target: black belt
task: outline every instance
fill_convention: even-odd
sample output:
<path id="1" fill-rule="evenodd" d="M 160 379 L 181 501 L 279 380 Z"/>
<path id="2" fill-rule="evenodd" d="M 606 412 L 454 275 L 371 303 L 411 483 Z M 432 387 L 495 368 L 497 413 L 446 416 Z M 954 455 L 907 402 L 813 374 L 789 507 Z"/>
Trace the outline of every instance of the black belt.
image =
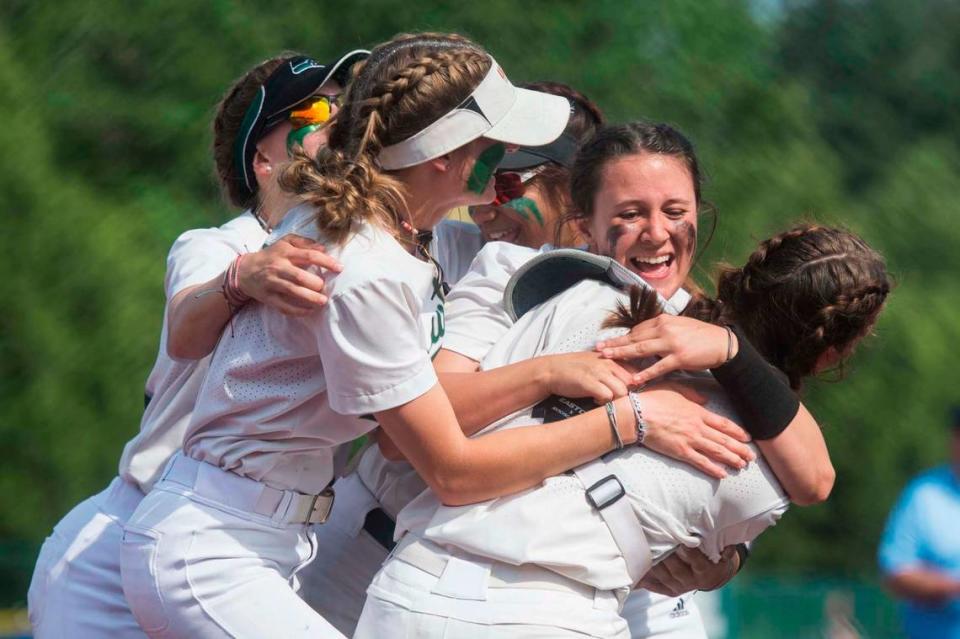
<path id="1" fill-rule="evenodd" d="M 370 534 L 372 538 L 388 551 L 392 551 L 396 544 L 393 539 L 395 530 L 395 521 L 381 508 L 375 508 L 367 513 L 363 526 L 363 530 Z"/>

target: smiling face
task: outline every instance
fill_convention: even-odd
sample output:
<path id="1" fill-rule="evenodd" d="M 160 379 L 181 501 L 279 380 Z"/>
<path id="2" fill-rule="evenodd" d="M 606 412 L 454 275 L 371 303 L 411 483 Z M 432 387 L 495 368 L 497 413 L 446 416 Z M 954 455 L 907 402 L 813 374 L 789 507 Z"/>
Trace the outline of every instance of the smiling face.
<path id="1" fill-rule="evenodd" d="M 559 213 L 544 194 L 535 178 L 525 185 L 522 196 L 500 205 L 488 204 L 470 207 L 469 212 L 473 221 L 479 228 L 485 241 L 502 241 L 527 247 L 536 248 L 553 241 L 557 224 L 559 220 Z"/>
<path id="2" fill-rule="evenodd" d="M 604 165 L 601 183 L 594 199 L 592 217 L 581 219 L 580 229 L 597 253 L 611 257 L 643 278 L 665 298 L 671 297 L 682 285 L 692 267 L 697 242 L 697 204 L 693 178 L 689 169 L 681 158 L 669 155 L 642 153 L 617 158 Z"/>

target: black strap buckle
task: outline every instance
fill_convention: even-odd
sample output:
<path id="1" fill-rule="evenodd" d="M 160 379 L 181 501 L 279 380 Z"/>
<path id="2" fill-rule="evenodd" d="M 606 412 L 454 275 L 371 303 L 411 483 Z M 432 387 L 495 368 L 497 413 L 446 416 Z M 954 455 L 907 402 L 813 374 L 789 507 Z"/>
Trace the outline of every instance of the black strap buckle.
<path id="1" fill-rule="evenodd" d="M 595 483 L 586 490 L 586 497 L 589 503 L 598 511 L 610 506 L 626 495 L 625 487 L 615 475 L 611 474 L 601 479 Z"/>

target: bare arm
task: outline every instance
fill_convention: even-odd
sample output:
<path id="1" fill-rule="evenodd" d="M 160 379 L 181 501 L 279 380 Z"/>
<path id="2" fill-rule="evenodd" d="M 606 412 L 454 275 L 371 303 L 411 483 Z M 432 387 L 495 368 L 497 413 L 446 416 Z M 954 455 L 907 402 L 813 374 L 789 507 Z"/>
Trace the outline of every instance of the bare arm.
<path id="1" fill-rule="evenodd" d="M 756 440 L 757 445 L 793 503 L 801 506 L 812 505 L 825 501 L 831 492 L 836 476 L 822 432 L 816 421 L 801 403 L 797 414 L 784 431 L 772 439 Z"/>
<path id="2" fill-rule="evenodd" d="M 340 265 L 323 251 L 323 246 L 305 238 L 290 235 L 262 250 L 245 255 L 238 272 L 239 289 L 248 297 L 277 308 L 286 314 L 299 315 L 308 313 L 326 302 L 326 297 L 321 294 L 324 286 L 323 278 L 306 270 L 311 265 L 339 272 Z M 199 359 L 211 353 L 233 312 L 221 292 L 223 277 L 222 273 L 209 281 L 180 291 L 170 301 L 167 318 L 168 338 L 167 350 L 171 357 L 182 359 Z"/>
<path id="3" fill-rule="evenodd" d="M 914 567 L 888 575 L 884 580 L 884 584 L 895 596 L 906 599 L 933 604 L 942 603 L 946 600 L 956 597 L 960 597 L 960 580 L 955 579 L 937 570 L 919 567 Z"/>
<path id="4" fill-rule="evenodd" d="M 471 439 L 466 437 L 458 424 L 452 407 L 439 384 L 423 395 L 399 407 L 376 413 L 377 421 L 442 502 L 448 505 L 465 505 L 513 493 L 536 485 L 545 479 L 603 455 L 614 448 L 614 440 L 605 411 L 601 408 L 560 422 L 494 432 Z M 620 435 L 625 444 L 635 441 L 635 420 L 627 397 L 615 401 Z"/>

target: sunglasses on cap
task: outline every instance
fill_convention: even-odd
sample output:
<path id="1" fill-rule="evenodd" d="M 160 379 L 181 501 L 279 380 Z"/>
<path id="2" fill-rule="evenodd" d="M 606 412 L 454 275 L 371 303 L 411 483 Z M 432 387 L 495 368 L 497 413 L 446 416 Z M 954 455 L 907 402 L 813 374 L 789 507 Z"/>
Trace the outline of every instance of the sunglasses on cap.
<path id="1" fill-rule="evenodd" d="M 295 107 L 289 113 L 288 120 L 294 128 L 325 124 L 332 117 L 334 105 L 339 109 L 342 99 L 342 94 L 332 95 L 320 95 L 312 96 Z"/>

